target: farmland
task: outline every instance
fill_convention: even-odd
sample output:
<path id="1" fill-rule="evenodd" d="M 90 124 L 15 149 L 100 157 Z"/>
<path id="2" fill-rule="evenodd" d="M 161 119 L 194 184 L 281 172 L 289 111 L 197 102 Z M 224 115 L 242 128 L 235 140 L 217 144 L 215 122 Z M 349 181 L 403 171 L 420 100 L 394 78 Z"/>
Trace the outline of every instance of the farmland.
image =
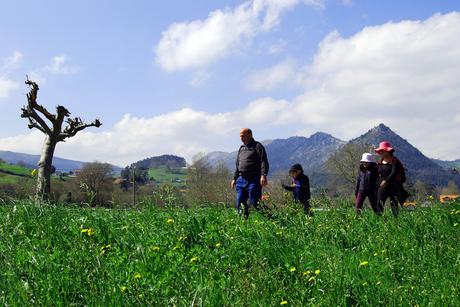
<path id="1" fill-rule="evenodd" d="M 35 205 L 28 202 L 19 201 L 7 203 L 0 207 L 0 305 L 124 305 L 141 304 L 171 306 L 200 305 L 231 306 L 304 305 L 326 306 L 347 305 L 401 305 L 405 306 L 458 305 L 460 293 L 460 205 L 456 203 L 417 209 L 413 212 L 404 212 L 396 219 L 387 211 L 382 219 L 367 210 L 358 220 L 351 208 L 317 212 L 313 218 L 307 218 L 294 206 L 279 208 L 270 220 L 254 212 L 246 223 L 231 209 L 218 206 L 192 209 L 174 208 L 158 208 L 152 204 L 143 208 L 124 210 L 62 206 Z"/>

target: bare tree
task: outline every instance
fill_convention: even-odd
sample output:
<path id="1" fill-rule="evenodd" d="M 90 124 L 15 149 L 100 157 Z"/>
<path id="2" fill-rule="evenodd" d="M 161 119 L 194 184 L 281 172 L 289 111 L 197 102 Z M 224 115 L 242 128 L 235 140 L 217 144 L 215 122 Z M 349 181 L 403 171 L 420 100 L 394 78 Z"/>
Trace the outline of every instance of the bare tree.
<path id="1" fill-rule="evenodd" d="M 71 118 L 69 117 L 71 113 L 63 106 L 58 105 L 56 108 L 56 114 L 51 114 L 44 106 L 37 104 L 37 96 L 39 88 L 37 84 L 27 78 L 25 82 L 30 88 L 27 98 L 27 104 L 21 109 L 22 113 L 20 117 L 29 119 L 29 129 L 35 128 L 44 133 L 46 137 L 44 143 L 40 159 L 38 163 L 38 170 L 36 196 L 37 200 L 48 200 L 51 189 L 51 184 L 52 162 L 55 149 L 58 142 L 62 142 L 66 139 L 74 136 L 80 131 L 88 127 L 99 127 L 103 124 L 97 119 L 90 123 L 84 123 L 79 117 Z M 64 121 L 67 125 L 63 128 Z"/>
<path id="2" fill-rule="evenodd" d="M 370 145 L 349 143 L 347 144 L 330 156 L 326 163 L 326 169 L 331 176 L 329 184 L 332 187 L 338 192 L 342 194 L 348 195 L 353 193 L 357 178 L 360 160 L 362 153 L 367 152 L 371 149 Z"/>
<path id="3" fill-rule="evenodd" d="M 107 163 L 93 162 L 91 163 L 86 163 L 82 168 L 77 177 L 81 185 L 87 195 L 87 200 L 90 205 L 99 204 L 103 204 L 105 200 L 104 194 L 110 193 L 113 188 L 112 179 L 113 166 Z"/>

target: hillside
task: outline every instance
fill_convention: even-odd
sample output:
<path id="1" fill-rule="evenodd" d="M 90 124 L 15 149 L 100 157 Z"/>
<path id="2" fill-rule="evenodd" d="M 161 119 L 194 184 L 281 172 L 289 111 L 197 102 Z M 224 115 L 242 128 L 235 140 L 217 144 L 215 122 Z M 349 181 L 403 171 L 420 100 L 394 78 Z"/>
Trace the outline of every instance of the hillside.
<path id="1" fill-rule="evenodd" d="M 182 157 L 177 156 L 173 155 L 162 155 L 160 156 L 152 157 L 141 160 L 131 164 L 137 167 L 145 169 L 153 169 L 157 168 L 166 167 L 172 169 L 177 169 L 181 168 L 186 167 L 186 160 Z"/>
<path id="2" fill-rule="evenodd" d="M 40 155 L 35 155 L 15 152 L 9 151 L 0 151 L 0 158 L 6 162 L 12 164 L 17 164 L 19 163 L 29 168 L 37 168 L 37 164 L 40 158 Z M 79 161 L 66 159 L 54 156 L 52 165 L 55 166 L 57 172 L 66 172 L 73 171 L 81 169 L 86 162 Z M 119 173 L 122 169 L 118 166 L 114 166 L 113 164 L 114 173 Z"/>
<path id="3" fill-rule="evenodd" d="M 292 164 L 301 163 L 307 173 L 314 173 L 319 171 L 332 153 L 345 144 L 345 142 L 334 137 L 329 134 L 319 132 L 308 137 L 296 136 L 285 139 L 278 139 L 262 142 L 265 146 L 270 164 L 270 176 L 272 177 L 281 172 L 285 172 Z M 232 170 L 235 168 L 235 163 L 237 151 L 229 153 L 223 152 L 212 152 L 205 156 L 206 161 L 212 165 L 216 165 L 219 163 L 223 163 Z"/>
<path id="4" fill-rule="evenodd" d="M 426 183 L 436 185 L 446 185 L 450 179 L 460 182 L 458 178 L 447 171 L 427 157 L 419 150 L 409 143 L 408 141 L 397 134 L 388 127 L 383 124 L 381 124 L 362 135 L 350 141 L 350 143 L 371 145 L 374 149 L 377 147 L 380 141 L 385 140 L 389 141 L 395 149 L 395 154 L 404 164 L 407 170 L 408 180 L 413 182 L 416 180 L 420 180 Z"/>

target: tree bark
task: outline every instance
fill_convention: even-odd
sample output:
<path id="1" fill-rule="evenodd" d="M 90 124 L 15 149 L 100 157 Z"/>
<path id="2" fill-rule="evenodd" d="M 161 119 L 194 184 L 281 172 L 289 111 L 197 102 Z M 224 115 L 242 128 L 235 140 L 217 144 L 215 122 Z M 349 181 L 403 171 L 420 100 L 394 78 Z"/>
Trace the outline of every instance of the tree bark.
<path id="1" fill-rule="evenodd" d="M 37 182 L 36 199 L 40 201 L 48 201 L 51 188 L 51 183 L 52 163 L 53 157 L 57 142 L 56 140 L 49 136 L 47 136 L 44 143 L 40 159 L 38 163 L 38 173 Z"/>

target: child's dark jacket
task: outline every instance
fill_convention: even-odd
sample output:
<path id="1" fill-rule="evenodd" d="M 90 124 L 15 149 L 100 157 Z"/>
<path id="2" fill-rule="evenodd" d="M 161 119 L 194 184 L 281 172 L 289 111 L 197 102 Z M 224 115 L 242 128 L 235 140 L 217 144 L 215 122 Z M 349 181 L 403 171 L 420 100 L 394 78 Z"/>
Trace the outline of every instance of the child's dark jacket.
<path id="1" fill-rule="evenodd" d="M 358 175 L 356 187 L 355 191 L 355 195 L 357 195 L 360 191 L 361 193 L 365 192 L 369 193 L 370 192 L 372 193 L 376 191 L 377 187 L 377 180 L 379 175 L 378 170 L 377 164 L 373 163 L 371 163 L 369 167 L 367 169 L 362 166 L 360 166 L 359 174 Z"/>
<path id="2" fill-rule="evenodd" d="M 309 177 L 306 175 L 302 173 L 296 178 L 292 178 L 293 182 L 293 186 L 282 186 L 287 190 L 292 191 L 295 200 L 300 202 L 307 201 L 311 198 L 310 188 Z"/>

